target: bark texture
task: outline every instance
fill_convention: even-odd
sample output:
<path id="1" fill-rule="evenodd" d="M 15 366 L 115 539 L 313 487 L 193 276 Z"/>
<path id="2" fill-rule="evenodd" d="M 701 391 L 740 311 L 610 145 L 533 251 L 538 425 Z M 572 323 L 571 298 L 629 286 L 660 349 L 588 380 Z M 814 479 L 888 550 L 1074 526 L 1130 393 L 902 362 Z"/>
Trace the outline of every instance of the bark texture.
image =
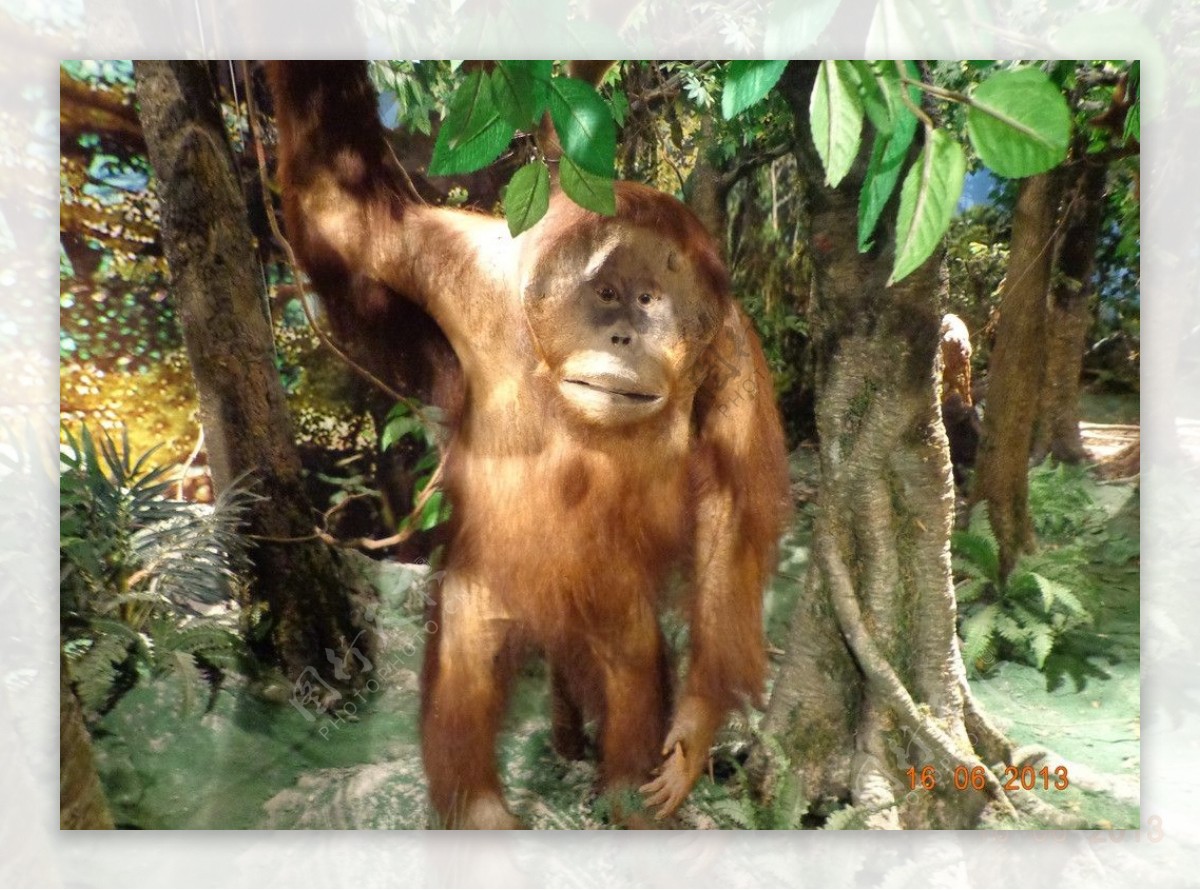
<path id="1" fill-rule="evenodd" d="M 114 829 L 114 825 L 95 769 L 91 741 L 80 704 L 69 682 L 65 659 L 60 658 L 60 830 Z"/>
<path id="2" fill-rule="evenodd" d="M 1046 301 L 1050 282 L 1057 203 L 1056 175 L 1048 173 L 1026 178 L 1020 183 L 1014 216 L 1008 273 L 1004 282 L 995 341 L 990 358 L 988 400 L 972 493 L 972 503 L 983 503 L 998 544 L 1001 578 L 1007 578 L 1021 553 L 1033 549 L 1034 539 L 1028 503 L 1028 470 L 1046 360 Z"/>
<path id="3" fill-rule="evenodd" d="M 1051 286 L 1046 333 L 1046 363 L 1033 454 L 1034 462 L 1041 462 L 1048 454 L 1063 462 L 1077 463 L 1087 459 L 1080 432 L 1079 403 L 1083 360 L 1093 317 L 1096 254 L 1103 215 L 1106 172 L 1103 164 L 1090 162 L 1086 158 L 1062 175 L 1066 178 L 1056 265 Z"/>
<path id="4" fill-rule="evenodd" d="M 971 702 L 956 636 L 956 612 L 948 542 L 954 510 L 948 444 L 940 419 L 935 368 L 941 318 L 937 306 L 937 256 L 896 286 L 886 286 L 892 263 L 893 232 L 879 232 L 873 252 L 861 255 L 856 248 L 857 203 L 865 156 L 836 191 L 821 185 L 824 177 L 809 136 L 807 111 L 815 70 L 811 63 L 793 63 L 780 83 L 798 119 L 796 159 L 807 183 L 816 281 L 811 314 L 817 362 L 817 418 L 820 440 L 821 484 L 809 575 L 795 613 L 783 663 L 764 721 L 764 734 L 781 740 L 782 755 L 761 752 L 756 764 L 763 772 L 765 794 L 771 794 L 779 768 L 793 771 L 810 806 L 850 801 L 865 826 L 876 828 L 951 828 L 975 826 L 989 800 L 998 811 L 1012 813 L 1012 806 L 980 756 L 990 764 L 1008 755 L 1008 746 Z M 949 780 L 955 767 L 983 768 L 989 780 L 984 792 L 956 791 Z M 905 771 L 932 764 L 942 780 L 935 792 L 912 791 Z"/>
<path id="5" fill-rule="evenodd" d="M 248 474 L 256 492 L 264 497 L 253 508 L 248 529 L 260 539 L 252 554 L 255 570 L 251 598 L 268 606 L 270 651 L 291 678 L 351 652 L 356 626 L 335 552 L 312 537 L 315 517 L 302 487 L 301 467 L 283 391 L 274 362 L 274 348 L 261 271 L 247 223 L 246 206 L 234 169 L 207 68 L 198 62 L 140 62 L 135 65 L 140 112 L 152 164 L 160 183 L 163 239 L 184 336 L 199 395 L 200 413 L 215 485 L 219 491 Z M 345 663 L 339 677 L 355 668 Z"/>
<path id="6" fill-rule="evenodd" d="M 727 200 L 731 184 L 726 172 L 708 151 L 703 148 L 697 152 L 696 162 L 688 178 L 684 192 L 686 203 L 700 219 L 720 246 L 724 255 L 728 254 L 728 219 Z M 715 128 L 711 118 L 707 117 L 701 123 L 699 145 L 704 146 L 712 144 Z"/>

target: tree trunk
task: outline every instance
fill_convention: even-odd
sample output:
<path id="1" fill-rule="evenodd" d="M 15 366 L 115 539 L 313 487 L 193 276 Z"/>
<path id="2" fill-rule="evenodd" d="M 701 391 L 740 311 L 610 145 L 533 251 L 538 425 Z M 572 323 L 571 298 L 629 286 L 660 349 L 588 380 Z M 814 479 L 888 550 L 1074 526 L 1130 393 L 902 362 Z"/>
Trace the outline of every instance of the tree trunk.
<path id="1" fill-rule="evenodd" d="M 1007 578 L 1020 554 L 1033 548 L 1034 538 L 1028 503 L 1028 469 L 1046 359 L 1046 303 L 1052 263 L 1052 242 L 1057 206 L 1054 173 L 1046 173 L 1021 180 L 1015 209 L 1008 271 L 1004 284 L 995 342 L 990 355 L 988 395 L 977 467 L 971 494 L 972 503 L 986 503 L 989 521 L 998 543 L 1001 579 Z"/>
<path id="2" fill-rule="evenodd" d="M 721 247 L 723 255 L 728 255 L 728 218 L 727 201 L 730 186 L 726 181 L 726 171 L 713 161 L 708 148 L 713 144 L 715 129 L 712 118 L 706 116 L 701 124 L 696 161 L 684 188 L 685 202 L 698 217 Z"/>
<path id="3" fill-rule="evenodd" d="M 939 413 L 935 367 L 940 321 L 937 300 L 937 255 L 898 285 L 888 288 L 894 232 L 879 232 L 874 251 L 862 255 L 856 248 L 857 201 L 866 163 L 863 156 L 839 189 L 828 189 L 808 132 L 807 111 L 815 70 L 811 63 L 791 63 L 780 84 L 798 120 L 796 157 L 807 183 L 816 281 L 810 319 L 817 351 L 817 419 L 820 442 L 821 483 L 810 567 L 763 726 L 764 736 L 779 738 L 782 752 L 760 751 L 756 759 L 766 795 L 775 793 L 781 769 L 791 769 L 810 808 L 848 800 L 855 808 L 841 824 L 881 828 L 958 828 L 976 825 L 985 809 L 1011 814 L 1014 808 L 985 764 L 1007 759 L 1009 746 L 972 704 L 956 637 L 956 608 L 948 543 L 954 509 L 948 445 Z M 956 766 L 975 771 L 988 782 L 983 792 L 957 791 L 951 779 Z M 907 773 L 930 765 L 938 774 L 935 791 L 913 791 Z"/>
<path id="4" fill-rule="evenodd" d="M 115 827 L 106 802 L 94 764 L 91 740 L 78 699 L 68 680 L 68 671 L 65 659 L 60 657 L 60 830 L 111 829 Z"/>
<path id="5" fill-rule="evenodd" d="M 352 651 L 355 624 L 335 553 L 313 536 L 314 514 L 302 487 L 301 466 L 274 358 L 274 348 L 261 271 L 249 231 L 245 207 L 206 66 L 196 62 L 140 62 L 135 65 L 140 112 L 151 161 L 160 182 L 163 239 L 187 349 L 199 395 L 201 418 L 215 485 L 220 492 L 249 473 L 260 499 L 250 512 L 249 531 L 257 537 L 251 600 L 267 607 L 271 631 L 267 650 L 293 679 L 310 667 L 315 670 Z M 347 663 L 336 674 L 344 679 Z"/>
<path id="6" fill-rule="evenodd" d="M 1103 217 L 1106 168 L 1085 158 L 1074 173 L 1073 182 L 1066 188 L 1063 200 L 1065 220 L 1059 239 L 1060 244 L 1049 303 L 1046 336 L 1046 363 L 1033 454 L 1034 461 L 1040 463 L 1048 454 L 1063 462 L 1077 463 L 1087 459 L 1080 434 L 1079 409 L 1082 365 L 1092 320 L 1092 300 L 1095 289 L 1095 259 Z"/>

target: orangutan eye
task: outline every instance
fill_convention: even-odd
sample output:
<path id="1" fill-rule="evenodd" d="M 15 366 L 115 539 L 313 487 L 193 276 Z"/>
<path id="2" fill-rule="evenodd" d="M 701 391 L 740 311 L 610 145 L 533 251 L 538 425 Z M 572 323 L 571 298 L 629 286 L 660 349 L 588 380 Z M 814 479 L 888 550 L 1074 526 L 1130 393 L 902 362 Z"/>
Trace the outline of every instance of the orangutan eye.
<path id="1" fill-rule="evenodd" d="M 652 302 L 653 298 L 651 294 L 647 293 L 643 293 L 638 296 L 638 301 L 641 305 L 646 306 Z"/>
<path id="2" fill-rule="evenodd" d="M 605 286 L 599 290 L 599 295 L 602 301 L 606 303 L 611 302 L 616 299 L 616 294 L 614 288 Z"/>

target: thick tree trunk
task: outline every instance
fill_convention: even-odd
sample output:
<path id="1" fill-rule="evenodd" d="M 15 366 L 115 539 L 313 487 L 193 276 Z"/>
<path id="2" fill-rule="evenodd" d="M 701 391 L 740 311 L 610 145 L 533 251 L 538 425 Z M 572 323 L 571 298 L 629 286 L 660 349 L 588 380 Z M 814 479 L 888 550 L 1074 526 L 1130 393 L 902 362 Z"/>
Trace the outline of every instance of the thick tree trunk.
<path id="1" fill-rule="evenodd" d="M 795 773 L 808 806 L 848 801 L 856 808 L 851 824 L 880 828 L 956 828 L 976 825 L 989 802 L 996 812 L 1014 812 L 992 772 L 983 765 L 1007 758 L 1008 745 L 972 704 L 957 642 L 955 602 L 948 543 L 954 509 L 948 445 L 939 414 L 934 361 L 939 345 L 936 256 L 898 285 L 888 288 L 894 233 L 880 232 L 872 253 L 860 254 L 856 247 L 857 200 L 865 166 L 863 158 L 838 190 L 827 189 L 808 133 L 807 110 L 814 74 L 812 64 L 791 63 L 781 85 L 798 118 L 797 161 L 809 188 L 815 283 L 811 320 L 817 352 L 817 421 L 820 438 L 821 482 L 810 569 L 763 726 L 765 736 L 779 738 L 783 753 L 761 750 L 756 765 L 764 772 L 763 792 L 772 794 L 781 768 Z M 980 770 L 988 779 L 985 792 L 957 791 L 951 779 L 955 767 Z M 935 769 L 939 783 L 934 791 L 913 791 L 906 771 Z"/>
<path id="2" fill-rule="evenodd" d="M 1086 157 L 1071 174 L 1072 182 L 1065 189 L 1062 203 L 1066 217 L 1062 230 L 1048 309 L 1046 336 L 1046 363 L 1033 454 L 1034 461 L 1040 463 L 1048 454 L 1063 462 L 1077 463 L 1087 459 L 1080 434 L 1079 409 L 1082 365 L 1092 320 L 1092 300 L 1095 290 L 1095 260 L 1103 216 L 1106 170 L 1103 165 L 1088 162 Z"/>
<path id="3" fill-rule="evenodd" d="M 259 542 L 252 552 L 255 568 L 252 598 L 267 605 L 272 653 L 290 677 L 299 677 L 307 667 L 327 667 L 331 654 L 346 656 L 356 635 L 349 599 L 340 576 L 337 556 L 313 536 L 314 516 L 301 484 L 301 467 L 278 373 L 261 272 L 248 227 L 246 211 L 206 67 L 198 62 L 140 62 L 135 65 L 140 112 L 151 161 L 160 182 L 163 239 L 189 357 L 196 380 L 211 469 L 219 491 L 249 473 L 261 499 L 252 510 L 248 526 Z"/>
<path id="4" fill-rule="evenodd" d="M 95 769 L 91 740 L 79 701 L 69 683 L 66 660 L 60 657 L 60 828 L 64 830 L 113 829 L 114 825 Z"/>
<path id="5" fill-rule="evenodd" d="M 998 543 L 1001 578 L 1007 578 L 1020 554 L 1033 548 L 1034 539 L 1028 504 L 1028 469 L 1046 359 L 1046 299 L 1049 286 L 1057 202 L 1054 173 L 1046 173 L 1021 180 L 1014 216 L 1008 273 L 1005 280 L 995 342 L 990 357 L 988 395 L 978 460 L 971 493 L 972 503 L 986 503 L 989 521 Z"/>

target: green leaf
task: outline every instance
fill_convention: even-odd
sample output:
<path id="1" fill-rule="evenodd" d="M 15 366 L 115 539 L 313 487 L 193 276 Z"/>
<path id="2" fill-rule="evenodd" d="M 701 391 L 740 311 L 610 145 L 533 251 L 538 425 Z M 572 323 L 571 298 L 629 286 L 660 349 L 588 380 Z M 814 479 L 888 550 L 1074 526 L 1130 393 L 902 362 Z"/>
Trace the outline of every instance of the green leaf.
<path id="1" fill-rule="evenodd" d="M 534 122 L 535 114 L 540 110 L 535 107 L 536 99 L 533 75 L 531 70 L 528 66 L 517 63 L 500 61 L 491 74 L 491 86 L 496 106 L 504 120 L 516 130 L 529 129 Z"/>
<path id="2" fill-rule="evenodd" d="M 977 671 L 977 661 L 986 660 L 990 653 L 992 637 L 995 632 L 996 620 L 1000 613 L 999 605 L 993 604 L 985 607 L 963 621 L 962 626 L 963 647 L 962 652 L 963 661 L 969 670 Z"/>
<path id="3" fill-rule="evenodd" d="M 606 215 L 615 215 L 615 199 L 614 184 L 611 178 L 595 176 L 574 163 L 570 157 L 564 156 L 560 163 L 560 184 L 564 192 L 574 201 L 582 207 Z"/>
<path id="4" fill-rule="evenodd" d="M 535 119 L 540 119 L 541 114 L 549 108 L 549 85 L 552 78 L 554 62 L 550 60 L 519 60 L 517 61 L 506 61 L 502 63 L 506 68 L 515 68 L 520 69 L 528 76 L 532 89 L 534 112 Z"/>
<path id="5" fill-rule="evenodd" d="M 439 490 L 432 493 L 423 506 L 419 517 L 418 526 L 420 530 L 426 531 L 432 528 L 442 521 L 442 512 L 444 504 L 444 493 Z"/>
<path id="6" fill-rule="evenodd" d="M 907 108 L 900 108 L 894 128 L 890 134 L 877 133 L 860 196 L 858 222 L 858 250 L 865 253 L 871 246 L 871 238 L 900 177 L 903 163 L 917 129 L 918 120 Z"/>
<path id="7" fill-rule="evenodd" d="M 610 101 L 610 105 L 614 121 L 618 127 L 623 126 L 630 108 L 630 103 L 625 93 L 619 89 L 614 91 Z"/>
<path id="8" fill-rule="evenodd" d="M 1089 612 L 1070 588 L 1061 583 L 1034 572 L 1030 572 L 1029 576 L 1036 584 L 1037 588 L 1041 595 L 1044 609 L 1049 612 L 1052 605 L 1059 604 L 1068 612 L 1074 616 L 1087 619 L 1091 617 Z"/>
<path id="9" fill-rule="evenodd" d="M 991 583 L 981 578 L 976 578 L 962 583 L 955 591 L 956 601 L 959 606 L 978 601 Z"/>
<path id="10" fill-rule="evenodd" d="M 550 188 L 549 169 L 544 161 L 536 160 L 525 165 L 514 174 L 507 187 L 504 198 L 505 212 L 510 234 L 515 237 L 535 224 L 544 216 L 548 208 Z"/>
<path id="11" fill-rule="evenodd" d="M 504 120 L 497 106 L 492 88 L 492 79 L 481 71 L 473 71 L 455 92 L 450 101 L 447 116 L 440 129 L 429 168 L 430 175 L 439 176 L 471 172 L 483 168 L 497 159 L 511 141 L 515 128 Z"/>
<path id="12" fill-rule="evenodd" d="M 380 438 L 380 450 L 385 451 L 401 440 L 406 435 L 411 435 L 423 438 L 423 428 L 418 418 L 409 415 L 390 418 L 387 422 Z"/>
<path id="13" fill-rule="evenodd" d="M 1131 139 L 1140 141 L 1140 104 L 1134 104 L 1129 110 L 1126 119 L 1123 137 L 1126 141 Z"/>
<path id="14" fill-rule="evenodd" d="M 575 78 L 555 77 L 550 82 L 550 109 L 553 122 L 565 155 L 578 166 L 597 177 L 612 177 L 614 169 L 616 134 L 616 126 L 609 106 L 591 85 Z"/>
<path id="15" fill-rule="evenodd" d="M 1132 98 L 1132 103 L 1127 113 L 1123 135 L 1124 140 L 1134 139 L 1140 141 L 1140 61 L 1135 60 L 1130 67 L 1127 89 L 1127 95 Z"/>
<path id="16" fill-rule="evenodd" d="M 915 270 L 930 256 L 948 227 L 956 204 L 961 194 L 966 170 L 966 158 L 962 146 L 943 130 L 933 130 L 919 157 L 907 174 L 902 187 L 898 214 L 896 253 L 892 275 L 888 282 L 889 286 L 901 280 Z"/>
<path id="17" fill-rule="evenodd" d="M 955 530 L 951 536 L 952 553 L 957 557 L 968 563 L 974 570 L 971 574 L 976 574 L 991 582 L 997 582 L 999 575 L 999 564 L 997 547 L 994 541 L 985 535 L 969 531 Z"/>
<path id="18" fill-rule="evenodd" d="M 873 126 L 879 134 L 891 134 L 902 103 L 898 74 L 893 63 L 883 62 L 853 61 L 849 63 L 857 77 L 864 109 Z"/>
<path id="19" fill-rule="evenodd" d="M 1001 611 L 995 618 L 995 629 L 997 634 L 1017 648 L 1027 644 L 1033 633 L 1033 628 L 1040 626 L 1036 617 L 1026 614 L 1022 616 L 1024 623 L 1018 622 L 1012 615 Z M 1021 615 L 1020 609 L 1012 608 L 1016 614 Z"/>
<path id="20" fill-rule="evenodd" d="M 1030 644 L 1035 660 L 1035 665 L 1040 671 L 1043 667 L 1046 660 L 1053 648 L 1055 640 L 1055 635 L 1052 629 L 1043 624 L 1033 628 Z"/>
<path id="21" fill-rule="evenodd" d="M 722 113 L 727 121 L 761 100 L 779 80 L 787 66 L 787 60 L 760 60 L 746 61 L 731 61 L 726 70 L 725 79 L 722 91 Z"/>
<path id="22" fill-rule="evenodd" d="M 850 63 L 841 61 L 822 61 L 820 65 L 810 101 L 810 121 L 813 140 L 826 172 L 826 184 L 832 188 L 837 186 L 848 172 L 859 150 L 863 118 L 863 107 L 856 85 L 856 77 Z"/>
<path id="23" fill-rule="evenodd" d="M 1071 126 L 1070 113 L 1064 96 L 1039 68 L 1028 67 L 995 73 L 973 90 L 967 114 L 967 126 L 970 139 L 981 160 L 997 175 L 1012 178 L 1027 177 L 1051 169 L 1066 158 Z"/>

